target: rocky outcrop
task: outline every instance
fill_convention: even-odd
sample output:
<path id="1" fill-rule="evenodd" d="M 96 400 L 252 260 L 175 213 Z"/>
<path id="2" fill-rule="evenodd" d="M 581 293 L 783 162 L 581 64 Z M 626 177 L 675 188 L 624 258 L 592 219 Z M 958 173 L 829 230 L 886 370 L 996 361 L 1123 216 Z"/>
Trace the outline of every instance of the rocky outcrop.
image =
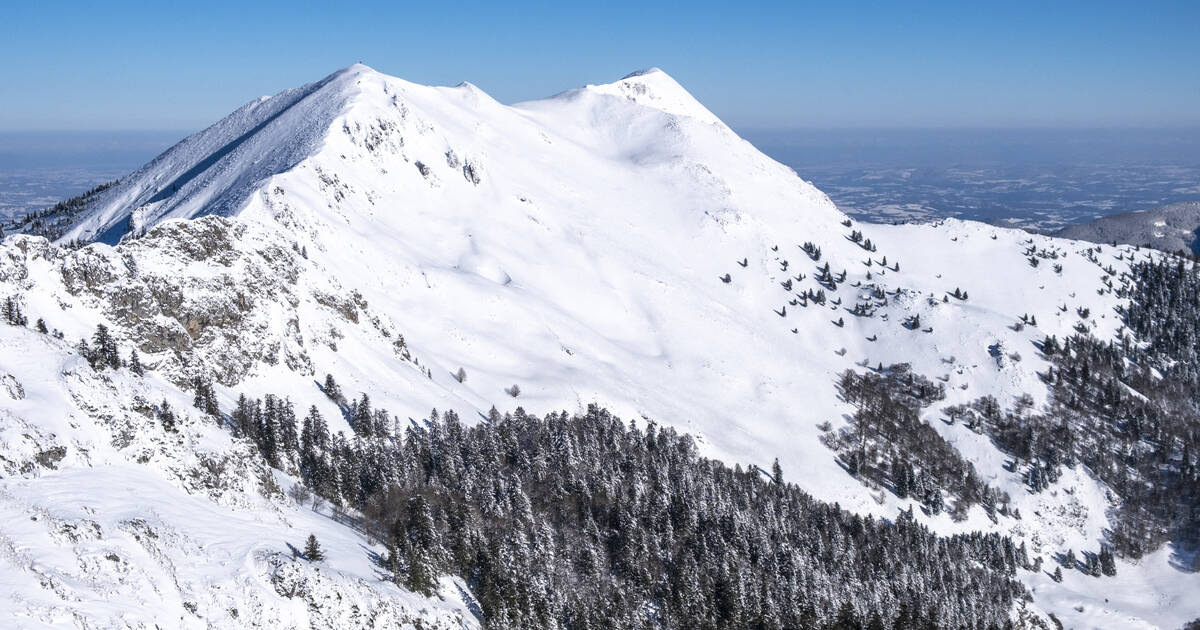
<path id="1" fill-rule="evenodd" d="M 0 280 L 15 290 L 53 292 L 68 319 L 70 309 L 81 307 L 102 312 L 117 338 L 137 346 L 144 362 L 181 384 L 200 373 L 208 374 L 220 383 L 232 386 L 246 377 L 256 366 L 281 364 L 308 376 L 316 373 L 307 349 L 314 342 L 335 348 L 343 327 L 362 325 L 367 336 L 379 336 L 382 344 L 393 345 L 391 328 L 380 314 L 371 313 L 361 295 L 345 289 L 273 234 L 265 226 L 210 215 L 197 220 L 165 222 L 141 237 L 112 247 L 98 243 L 76 250 L 55 246 L 38 237 L 18 236 L 0 251 Z M 52 284 L 30 278 L 40 273 L 57 276 Z"/>

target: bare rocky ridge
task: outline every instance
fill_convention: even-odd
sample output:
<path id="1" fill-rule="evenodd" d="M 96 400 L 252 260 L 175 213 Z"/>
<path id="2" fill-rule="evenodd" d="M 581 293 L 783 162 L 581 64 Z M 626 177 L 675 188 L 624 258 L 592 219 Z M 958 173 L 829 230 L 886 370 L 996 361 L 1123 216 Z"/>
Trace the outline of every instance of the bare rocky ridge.
<path id="1" fill-rule="evenodd" d="M 61 284 L 60 309 L 95 310 L 111 323 L 121 338 L 136 347 L 156 371 L 182 385 L 206 370 L 219 382 L 230 386 L 242 381 L 256 364 L 282 364 L 300 375 L 316 375 L 306 347 L 316 344 L 335 347 L 344 326 L 362 326 L 364 335 L 377 337 L 381 343 L 395 345 L 398 354 L 407 354 L 402 342 L 355 292 L 344 288 L 331 278 L 315 272 L 299 252 L 265 234 L 254 225 L 211 216 L 194 221 L 167 223 L 118 248 L 86 248 L 75 250 L 56 247 L 39 238 L 15 237 L 0 264 L 0 280 L 30 291 L 38 281 L 30 277 L 30 267 L 50 266 L 55 270 L 48 275 Z M 48 289 L 42 282 L 36 289 Z"/>

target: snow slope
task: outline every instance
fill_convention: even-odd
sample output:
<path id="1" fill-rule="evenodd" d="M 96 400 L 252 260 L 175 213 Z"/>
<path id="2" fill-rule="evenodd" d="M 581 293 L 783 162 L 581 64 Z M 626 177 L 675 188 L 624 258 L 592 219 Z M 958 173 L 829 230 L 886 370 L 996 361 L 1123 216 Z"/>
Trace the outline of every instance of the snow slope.
<path id="1" fill-rule="evenodd" d="M 544 100 L 506 107 L 468 83 L 453 88 L 420 86 L 355 65 L 313 84 L 250 103 L 216 125 L 185 140 L 99 197 L 64 238 L 102 241 L 73 253 L 27 237 L 9 237 L 3 250 L 0 294 L 21 294 L 31 320 L 40 316 L 74 340 L 105 321 L 172 387 L 199 371 L 216 375 L 227 404 L 238 393 L 287 395 L 300 407 L 329 404 L 314 384 L 330 372 L 350 396 L 369 391 L 374 405 L 415 420 L 437 407 L 475 418 L 493 407 L 544 412 L 600 402 L 621 415 L 675 425 L 699 436 L 709 453 L 729 461 L 767 466 L 777 456 L 789 478 L 816 496 L 853 510 L 890 517 L 909 504 L 847 476 L 820 439 L 824 421 L 840 427 L 851 409 L 839 399 L 833 381 L 842 370 L 899 362 L 948 384 L 947 406 L 992 393 L 1005 404 L 1026 391 L 1042 402 L 1047 394 L 1035 372 L 1046 368 L 1031 344 L 1048 334 L 1065 335 L 1082 323 L 1099 336 L 1113 335 L 1120 325 L 1101 267 L 1127 268 L 1132 249 L 1105 247 L 1090 261 L 1089 244 L 955 220 L 932 225 L 852 225 L 823 193 L 740 138 L 661 70 L 636 72 L 615 83 L 571 90 Z M 958 524 L 946 514 L 925 518 L 939 531 L 997 529 L 1018 537 L 1047 560 L 1066 548 L 1098 548 L 1112 500 L 1082 469 L 1064 476 L 1055 491 L 1031 496 L 986 437 L 940 421 L 934 408 L 927 418 L 993 485 L 1008 492 L 1025 518 L 990 521 L 979 507 Z M 1030 574 L 1036 605 L 1077 626 L 1173 627 L 1200 615 L 1200 602 L 1169 596 L 1151 603 L 1101 602 L 1110 578 L 1048 583 Z M 1183 593 L 1200 587 L 1200 576 L 1179 571 L 1162 553 L 1120 568 L 1120 583 L 1154 591 L 1169 581 Z M 799 292 L 818 289 L 819 266 L 847 276 L 825 306 L 790 304 Z M 875 287 L 888 299 L 869 319 L 848 312 Z M 849 238 L 856 229 L 878 247 L 871 253 Z M 1009 328 L 1023 313 L 1036 316 L 1038 326 Z M 816 263 L 799 248 L 807 241 L 823 250 Z M 1048 256 L 1035 268 L 1027 262 L 1029 248 Z M 969 300 L 943 299 L 957 287 L 969 292 Z M 901 326 L 914 313 L 923 323 L 917 331 Z M 523 392 L 515 401 L 504 390 L 513 383 Z M 451 375 L 462 366 L 468 377 L 461 384 Z M 1076 307 L 1090 308 L 1090 319 L 1081 322 Z"/>
<path id="2" fill-rule="evenodd" d="M 250 102 L 209 128 L 185 139 L 136 172 L 122 179 L 122 184 L 98 196 L 87 219 L 79 222 L 70 236 L 113 243 L 126 231 L 173 217 L 190 217 L 202 214 L 234 214 L 249 195 L 270 175 L 293 167 L 320 147 L 325 126 L 347 106 L 354 71 L 342 71 L 314 83 Z"/>
<path id="3" fill-rule="evenodd" d="M 64 341 L 23 328 L 0 325 L 0 520 L 0 611 L 10 628 L 84 627 L 89 628 L 322 628 L 479 627 L 454 581 L 444 580 L 440 599 L 429 599 L 402 591 L 386 580 L 370 558 L 384 550 L 332 518 L 330 509 L 296 505 L 279 490 L 292 482 L 283 475 L 262 468 L 245 444 L 235 444 L 226 431 L 195 415 L 188 395 L 151 373 L 143 380 L 124 370 L 97 373 Z M 178 433 L 168 433 L 145 407 L 167 399 L 180 416 Z M 322 542 L 329 561 L 313 564 L 292 557 L 311 532 Z"/>

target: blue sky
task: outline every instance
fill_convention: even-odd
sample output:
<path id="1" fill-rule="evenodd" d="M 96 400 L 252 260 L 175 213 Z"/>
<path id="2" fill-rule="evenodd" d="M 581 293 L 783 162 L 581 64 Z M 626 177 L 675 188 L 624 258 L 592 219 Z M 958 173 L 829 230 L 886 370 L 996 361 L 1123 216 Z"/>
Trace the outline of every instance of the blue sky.
<path id="1" fill-rule="evenodd" d="M 0 27 L 0 130 L 198 130 L 252 98 L 308 82 L 357 61 L 415 82 L 452 85 L 467 79 L 505 103 L 536 98 L 587 83 L 607 82 L 643 66 L 661 66 L 722 118 L 737 128 L 891 127 L 1200 126 L 1200 2 L 1090 2 L 752 3 L 542 3 L 391 2 L 210 3 L 8 3 Z"/>

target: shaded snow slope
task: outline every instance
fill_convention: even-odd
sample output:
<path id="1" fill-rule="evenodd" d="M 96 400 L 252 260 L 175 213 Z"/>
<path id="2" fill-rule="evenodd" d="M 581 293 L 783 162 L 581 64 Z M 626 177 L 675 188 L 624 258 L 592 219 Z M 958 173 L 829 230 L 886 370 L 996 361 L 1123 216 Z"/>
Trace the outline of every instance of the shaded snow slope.
<path id="1" fill-rule="evenodd" d="M 947 385 L 947 400 L 925 418 L 1026 516 L 992 521 L 976 506 L 962 523 L 942 515 L 923 518 L 941 532 L 990 529 L 1015 535 L 1046 560 L 1066 548 L 1099 548 L 1112 498 L 1082 469 L 1065 474 L 1055 491 L 1031 495 L 990 441 L 962 426 L 940 422 L 938 408 L 991 394 L 1006 404 L 1025 392 L 1041 403 L 1047 394 L 1036 373 L 1047 368 L 1031 343 L 1083 327 L 1104 338 L 1121 326 L 1104 267 L 1126 268 L 1142 252 L 1028 234 L 970 222 L 893 226 L 851 224 L 823 193 L 737 136 L 666 74 L 655 69 L 516 106 L 503 106 L 469 83 L 452 88 L 419 86 L 354 65 L 317 83 L 247 105 L 210 129 L 193 136 L 104 194 L 63 240 L 81 237 L 116 242 L 131 221 L 146 236 L 69 252 L 38 239 L 11 237 L 0 252 L 0 295 L 20 295 L 31 321 L 39 316 L 74 340 L 105 321 L 167 381 L 181 383 L 200 371 L 217 377 L 226 406 L 238 393 L 288 395 L 300 409 L 315 403 L 337 417 L 314 383 L 330 372 L 350 397 L 368 391 L 374 405 L 413 420 L 452 407 L 465 419 L 518 405 L 537 413 L 601 403 L 627 419 L 648 418 L 696 434 L 710 455 L 766 467 L 777 456 L 790 479 L 817 497 L 856 511 L 890 517 L 910 504 L 849 476 L 821 441 L 821 423 L 842 427 L 852 409 L 839 399 L 833 381 L 842 370 L 900 362 Z M 1116 618 L 1092 611 L 1076 618 L 1071 597 L 1097 602 L 1109 579 L 1039 587 L 1034 604 L 1086 625 Z M 1113 610 L 1151 625 L 1170 627 L 1200 614 L 1200 604 L 1176 598 L 1137 608 L 1113 603 Z M 1158 585 L 1167 577 L 1200 588 L 1200 579 L 1155 556 L 1120 569 L 1122 584 Z M 825 263 L 845 278 L 834 291 L 816 282 Z M 824 289 L 828 303 L 799 305 L 798 294 Z M 859 301 L 876 303 L 874 318 L 849 312 Z M 870 252 L 850 238 L 859 229 L 876 247 Z M 817 262 L 800 248 L 807 241 L 822 249 Z M 1037 326 L 1012 327 L 1023 314 L 1035 316 Z M 957 288 L 969 292 L 967 301 L 946 297 Z M 915 314 L 922 324 L 912 331 L 902 323 Z M 523 393 L 515 401 L 504 390 L 515 383 Z"/>
<path id="2" fill-rule="evenodd" d="M 291 168 L 318 149 L 328 126 L 352 99 L 355 82 L 368 68 L 356 65 L 337 72 L 317 82 L 252 101 L 212 126 L 185 139 L 92 201 L 88 213 L 64 239 L 99 240 L 113 244 L 125 233 L 173 217 L 190 218 L 206 214 L 228 215 L 237 212 L 250 194 L 267 177 Z"/>

